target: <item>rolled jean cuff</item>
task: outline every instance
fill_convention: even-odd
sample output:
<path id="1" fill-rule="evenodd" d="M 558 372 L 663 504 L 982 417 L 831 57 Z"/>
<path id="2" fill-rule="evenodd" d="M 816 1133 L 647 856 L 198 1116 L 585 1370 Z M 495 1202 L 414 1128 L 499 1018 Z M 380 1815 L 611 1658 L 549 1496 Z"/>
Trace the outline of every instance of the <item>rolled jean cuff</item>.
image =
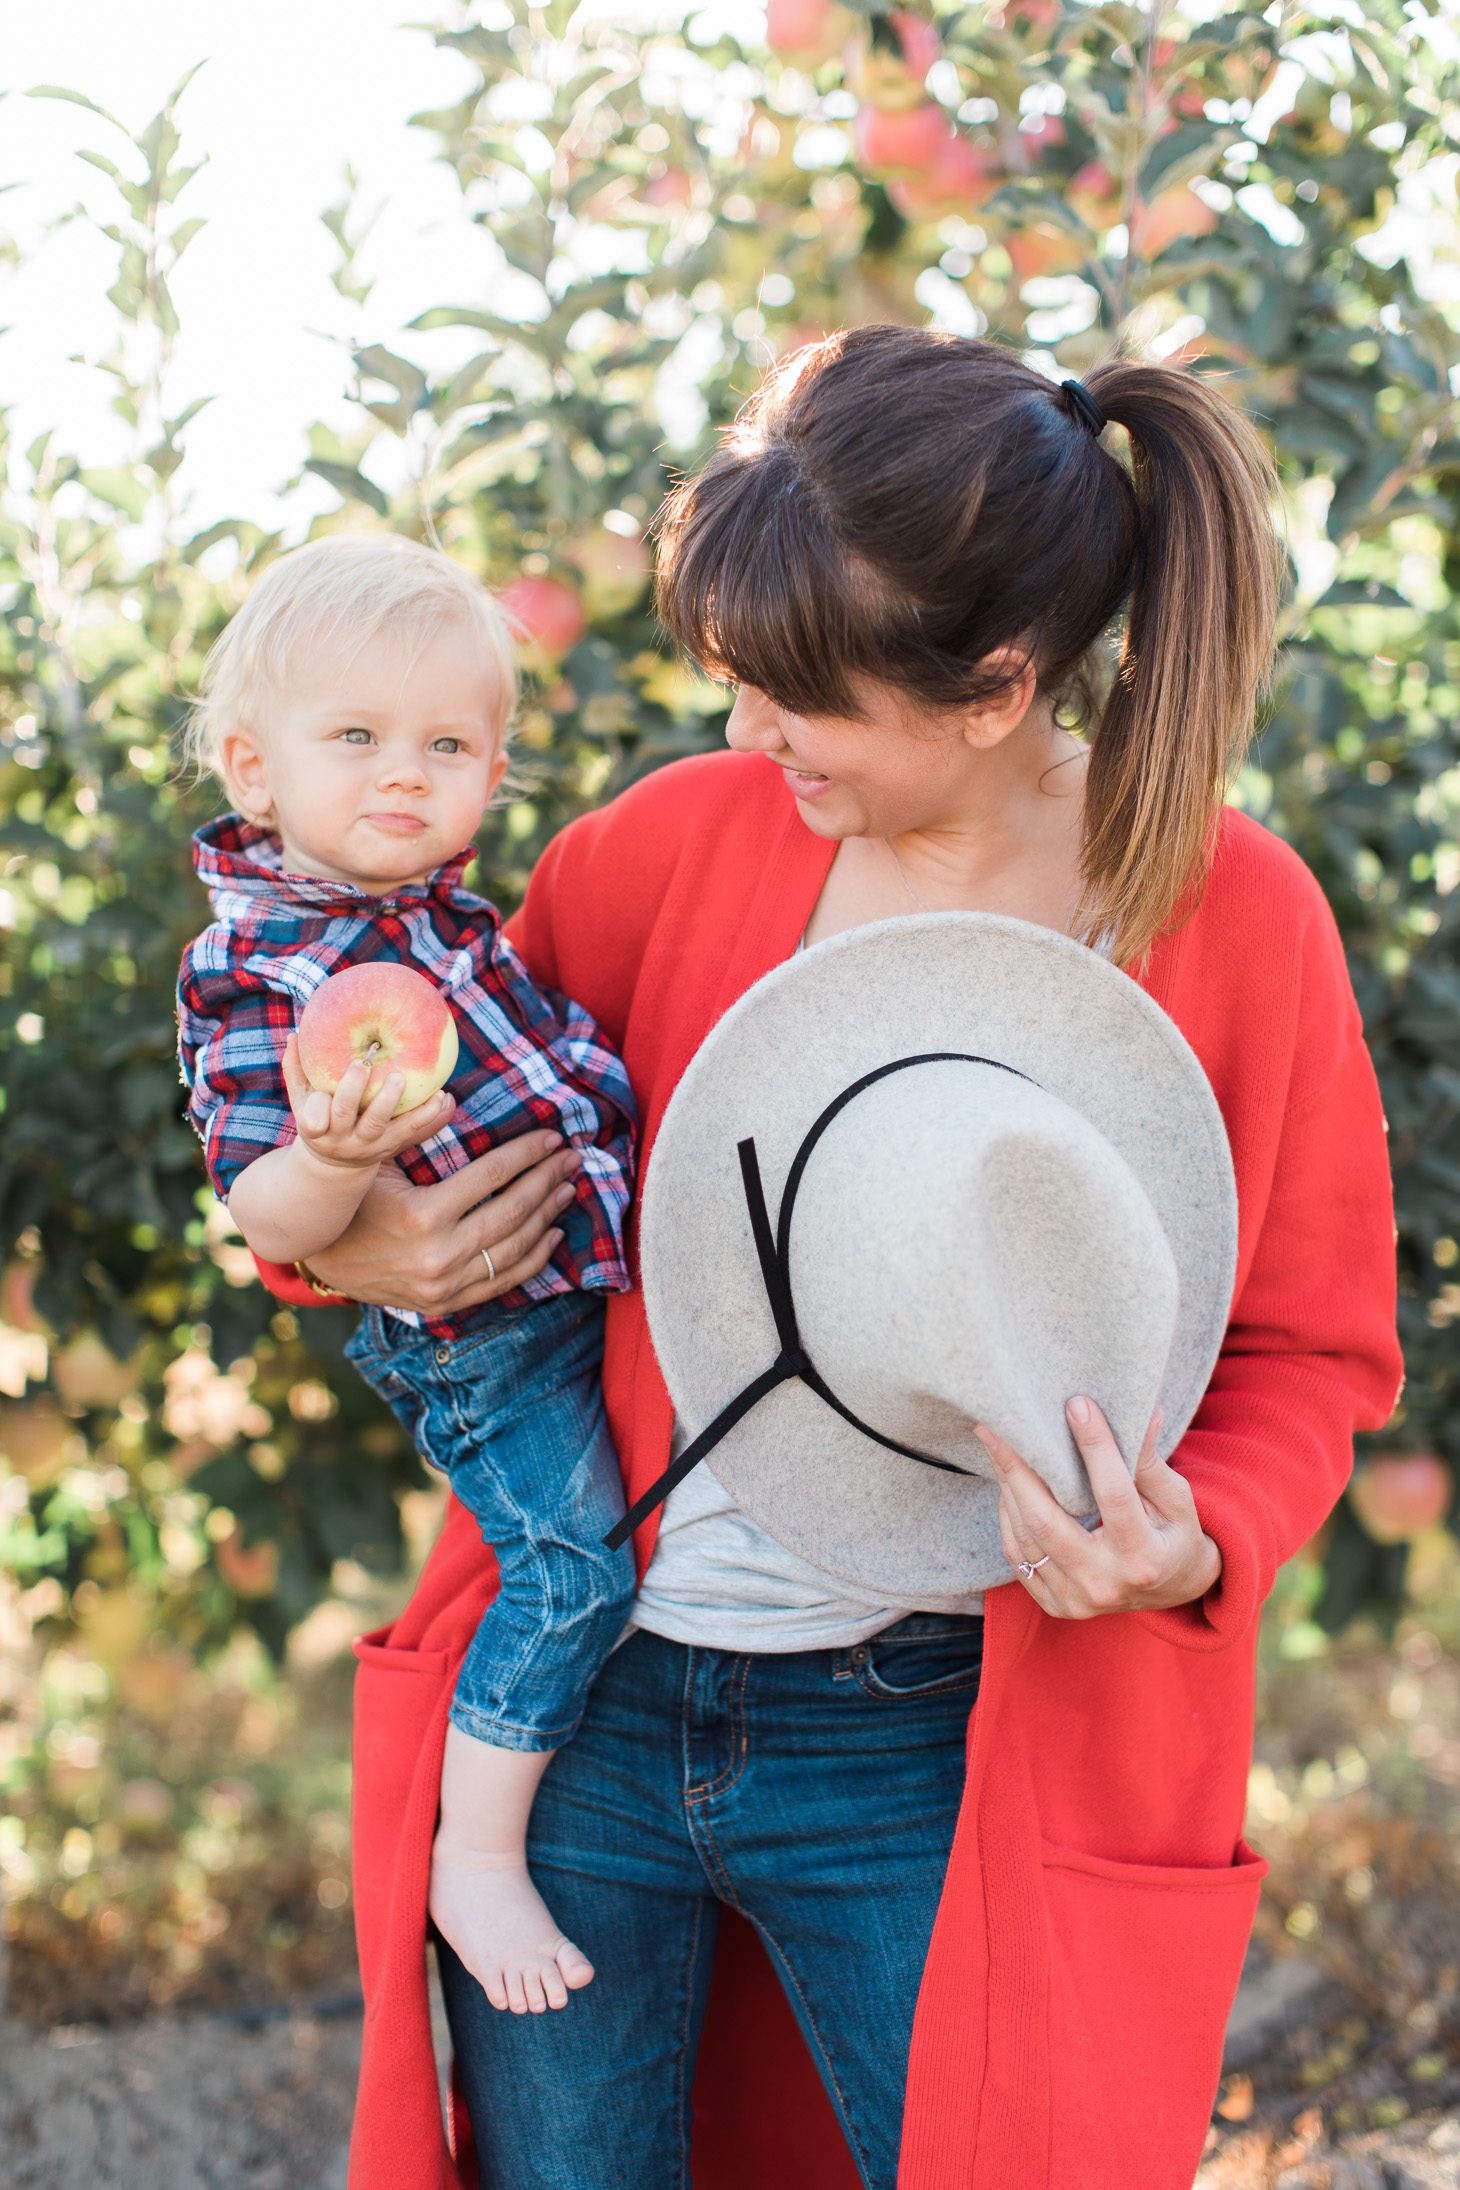
<path id="1" fill-rule="evenodd" d="M 577 1721 L 561 1730 L 520 1726 L 476 1709 L 454 1698 L 449 1713 L 450 1724 L 470 1738 L 496 1748 L 526 1753 L 551 1753 L 562 1747 L 577 1729 Z"/>

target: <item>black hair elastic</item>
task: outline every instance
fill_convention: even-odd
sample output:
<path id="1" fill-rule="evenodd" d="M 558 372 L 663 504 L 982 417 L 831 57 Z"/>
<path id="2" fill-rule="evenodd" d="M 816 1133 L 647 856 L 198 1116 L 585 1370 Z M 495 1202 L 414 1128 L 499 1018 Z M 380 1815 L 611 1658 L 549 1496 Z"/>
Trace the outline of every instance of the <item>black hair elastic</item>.
<path id="1" fill-rule="evenodd" d="M 1095 398 L 1079 379 L 1068 378 L 1060 383 L 1061 391 L 1069 394 L 1072 404 L 1082 421 L 1097 438 L 1104 430 L 1108 421 Z"/>

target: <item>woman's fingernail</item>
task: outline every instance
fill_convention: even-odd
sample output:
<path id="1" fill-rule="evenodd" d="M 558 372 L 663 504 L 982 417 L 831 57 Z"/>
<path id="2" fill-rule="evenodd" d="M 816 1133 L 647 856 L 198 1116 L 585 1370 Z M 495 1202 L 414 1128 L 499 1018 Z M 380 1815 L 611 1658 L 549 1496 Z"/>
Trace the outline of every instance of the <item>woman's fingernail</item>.
<path id="1" fill-rule="evenodd" d="M 1073 1397 L 1066 1403 L 1070 1419 L 1083 1424 L 1091 1419 L 1091 1410 L 1089 1401 L 1083 1397 Z"/>
<path id="2" fill-rule="evenodd" d="M 566 1206 L 576 1198 L 574 1189 L 569 1186 L 563 1186 L 556 1193 L 554 1197 L 554 1206 L 561 1209 Z"/>
<path id="3" fill-rule="evenodd" d="M 562 1135 L 555 1132 L 548 1132 L 542 1138 L 542 1148 L 544 1154 L 550 1154 L 562 1145 Z"/>
<path id="4" fill-rule="evenodd" d="M 561 1229 L 554 1229 L 546 1235 L 549 1242 L 555 1246 L 563 1241 L 565 1235 Z"/>

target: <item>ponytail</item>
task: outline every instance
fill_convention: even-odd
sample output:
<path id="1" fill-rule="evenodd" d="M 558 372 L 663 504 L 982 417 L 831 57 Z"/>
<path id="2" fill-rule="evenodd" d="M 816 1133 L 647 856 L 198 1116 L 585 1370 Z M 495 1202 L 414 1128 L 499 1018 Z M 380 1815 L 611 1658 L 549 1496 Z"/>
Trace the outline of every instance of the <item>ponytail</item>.
<path id="1" fill-rule="evenodd" d="M 656 601 L 664 626 L 697 660 L 803 714 L 856 714 L 858 672 L 893 686 L 935 712 L 975 707 L 1008 689 L 1032 651 L 1043 697 L 1090 733 L 1081 895 L 1073 932 L 1092 945 L 1110 929 L 1115 963 L 1131 969 L 1205 879 L 1210 832 L 1253 731 L 1254 708 L 1271 672 L 1282 555 L 1272 522 L 1277 476 L 1255 430 L 1212 382 L 1175 367 L 1109 356 L 1085 380 L 1097 410 L 999 343 L 889 324 L 842 331 L 774 368 L 698 473 L 671 492 L 661 516 Z M 1128 613 L 1114 684 L 1100 713 L 1095 682 L 1099 641 Z M 1130 461 L 1107 446 L 1101 413 L 1127 430 Z"/>
<path id="2" fill-rule="evenodd" d="M 1075 925 L 1093 937 L 1112 929 L 1116 964 L 1139 965 L 1173 914 L 1185 918 L 1201 898 L 1219 808 L 1251 742 L 1257 705 L 1269 697 L 1284 553 L 1270 514 L 1279 494 L 1276 471 L 1255 428 L 1210 382 L 1182 370 L 1120 359 L 1091 370 L 1085 382 L 1101 409 L 1130 437 L 1130 475 L 1138 512 L 1135 565 L 1121 653 L 1092 744 L 1085 791 L 1084 892 Z"/>

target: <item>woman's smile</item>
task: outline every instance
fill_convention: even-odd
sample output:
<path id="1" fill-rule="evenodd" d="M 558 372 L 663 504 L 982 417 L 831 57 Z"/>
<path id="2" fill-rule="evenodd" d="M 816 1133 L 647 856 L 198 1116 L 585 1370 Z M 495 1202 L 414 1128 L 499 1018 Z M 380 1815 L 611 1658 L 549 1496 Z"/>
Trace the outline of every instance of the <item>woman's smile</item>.
<path id="1" fill-rule="evenodd" d="M 797 769 L 786 763 L 777 763 L 781 767 L 794 796 L 800 799 L 814 799 L 830 787 L 831 779 L 825 775 Z"/>

